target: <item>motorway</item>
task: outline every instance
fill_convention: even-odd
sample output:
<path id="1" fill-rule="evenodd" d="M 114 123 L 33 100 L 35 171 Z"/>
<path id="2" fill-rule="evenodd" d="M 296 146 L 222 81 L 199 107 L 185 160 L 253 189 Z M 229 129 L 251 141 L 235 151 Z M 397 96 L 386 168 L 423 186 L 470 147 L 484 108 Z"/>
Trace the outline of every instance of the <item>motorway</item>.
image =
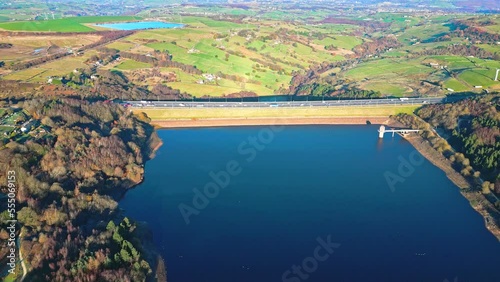
<path id="1" fill-rule="evenodd" d="M 425 98 L 409 98 L 401 100 L 399 98 L 383 99 L 367 99 L 345 100 L 306 101 L 293 101 L 271 102 L 203 102 L 181 101 L 126 101 L 124 102 L 135 108 L 218 108 L 255 108 L 278 107 L 334 107 L 357 106 L 371 106 L 394 105 L 414 105 L 433 104 L 445 102 L 447 98 L 445 97 L 427 97 Z"/>

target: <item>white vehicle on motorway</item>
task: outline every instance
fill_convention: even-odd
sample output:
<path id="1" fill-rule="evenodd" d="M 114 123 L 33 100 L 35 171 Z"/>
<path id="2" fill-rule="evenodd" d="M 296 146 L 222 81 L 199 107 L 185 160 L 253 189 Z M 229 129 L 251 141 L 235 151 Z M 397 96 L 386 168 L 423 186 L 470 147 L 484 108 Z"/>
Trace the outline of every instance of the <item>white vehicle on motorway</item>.
<path id="1" fill-rule="evenodd" d="M 410 99 L 408 98 L 400 98 L 400 101 L 407 101 Z"/>

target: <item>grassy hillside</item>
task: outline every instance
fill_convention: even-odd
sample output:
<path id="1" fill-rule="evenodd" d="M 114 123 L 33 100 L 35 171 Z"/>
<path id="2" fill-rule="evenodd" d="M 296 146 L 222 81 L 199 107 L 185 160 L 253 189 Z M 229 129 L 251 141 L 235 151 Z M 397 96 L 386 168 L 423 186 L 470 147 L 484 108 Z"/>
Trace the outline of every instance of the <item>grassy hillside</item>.
<path id="1" fill-rule="evenodd" d="M 218 96 L 242 93 L 246 95 L 272 95 L 278 93 L 294 93 L 290 83 L 313 68 L 341 61 L 350 60 L 348 65 L 336 66 L 316 74 L 320 79 L 313 78 L 299 82 L 308 86 L 321 85 L 325 92 L 317 91 L 315 95 L 338 95 L 343 88 L 373 91 L 382 96 L 444 95 L 451 91 L 474 91 L 479 93 L 485 89 L 489 91 L 500 90 L 500 83 L 494 81 L 495 70 L 500 67 L 500 61 L 491 59 L 500 52 L 500 46 L 493 42 L 470 41 L 467 36 L 457 36 L 450 21 L 467 19 L 466 15 L 438 15 L 426 17 L 417 14 L 385 13 L 376 13 L 367 18 L 366 15 L 345 16 L 345 23 L 320 22 L 321 11 L 308 21 L 282 21 L 277 18 L 288 16 L 281 12 L 268 12 L 268 17 L 239 19 L 230 21 L 221 17 L 182 16 L 169 12 L 162 16 L 159 10 L 152 13 L 166 21 L 184 23 L 186 27 L 179 29 L 158 29 L 137 31 L 133 35 L 116 40 L 104 47 L 152 58 L 157 51 L 167 53 L 173 62 L 195 67 L 198 71 L 189 71 L 181 67 L 171 67 L 159 68 L 160 75 L 169 79 L 141 79 L 136 70 L 154 67 L 156 62 L 145 59 L 125 59 L 102 66 L 103 69 L 120 71 L 134 83 L 144 86 L 151 90 L 155 85 L 148 85 L 153 81 L 194 96 Z M 48 50 L 53 45 L 63 48 L 74 48 L 94 42 L 99 39 L 69 36 L 65 38 L 60 37 L 5 38 L 4 42 L 13 44 L 13 48 L 0 50 L 0 57 L 7 65 L 37 57 L 36 49 Z M 72 57 L 14 72 L 4 71 L 3 78 L 39 82 L 47 81 L 48 76 L 64 76 L 79 68 L 89 67 L 88 59 L 99 54 L 99 50 L 91 50 L 79 57 Z M 45 21 L 0 23 L 0 29 L 43 31 L 92 31 L 90 23 L 135 20 L 141 17 L 107 17 L 79 17 Z M 457 45 L 490 53 L 472 57 L 466 53 L 432 51 L 447 50 Z M 401 44 L 384 48 L 382 41 L 388 37 Z M 233 13 L 241 15 L 251 15 L 253 10 L 245 11 L 235 8 Z M 497 25 L 488 25 L 484 29 L 494 33 Z M 206 79 L 204 75 L 217 75 L 219 79 Z M 494 21 L 499 21 L 493 16 L 483 16 Z M 198 7 L 192 11 L 202 11 L 206 8 Z M 304 12 L 303 16 L 312 14 Z"/>
<path id="2" fill-rule="evenodd" d="M 311 107 L 303 108 L 209 108 L 153 109 L 134 109 L 135 113 L 144 112 L 152 119 L 155 120 L 181 119 L 210 118 L 252 118 L 275 117 L 383 117 L 393 115 L 400 113 L 404 113 L 411 114 L 418 106 L 378 106 L 376 107 L 342 107 L 320 108 Z"/>
<path id="3" fill-rule="evenodd" d="M 204 83 L 202 87 L 198 82 L 204 78 L 202 76 L 188 74 L 180 70 L 175 70 L 178 80 L 167 84 L 171 87 L 198 96 L 208 95 L 217 96 L 244 91 L 250 91 L 260 95 L 272 95 L 281 88 L 287 88 L 292 76 L 292 71 L 306 70 L 310 65 L 345 59 L 343 54 L 349 53 L 354 46 L 362 43 L 362 39 L 355 36 L 342 34 L 345 30 L 325 29 L 325 27 L 307 26 L 298 26 L 287 23 L 271 21 L 263 21 L 258 24 L 240 24 L 198 17 L 183 17 L 182 21 L 188 26 L 182 29 L 164 29 L 140 31 L 129 37 L 113 43 L 107 46 L 140 54 L 147 54 L 156 50 L 169 52 L 172 56 L 173 61 L 194 66 L 205 73 L 220 73 L 237 76 L 240 80 L 221 79 L 216 83 Z M 307 35 L 312 31 L 330 36 L 320 39 Z M 273 70 L 259 62 L 272 63 L 283 71 Z M 326 45 L 334 45 L 340 49 L 336 52 L 332 52 L 325 49 Z M 282 34 L 276 33 L 280 29 L 289 30 Z"/>

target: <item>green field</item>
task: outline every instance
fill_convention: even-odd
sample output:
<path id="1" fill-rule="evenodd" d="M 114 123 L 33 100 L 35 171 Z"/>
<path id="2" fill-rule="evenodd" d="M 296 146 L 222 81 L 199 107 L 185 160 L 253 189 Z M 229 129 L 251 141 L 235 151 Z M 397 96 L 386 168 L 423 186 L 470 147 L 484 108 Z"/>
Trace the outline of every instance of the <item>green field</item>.
<path id="1" fill-rule="evenodd" d="M 438 36 L 446 32 L 450 32 L 449 27 L 445 26 L 442 24 L 426 24 L 426 25 L 410 27 L 404 30 L 404 31 L 398 38 L 400 41 L 408 45 L 410 45 L 416 42 L 420 42 L 425 41 Z"/>
<path id="2" fill-rule="evenodd" d="M 339 48 L 350 50 L 356 46 L 362 43 L 362 40 L 356 37 L 352 36 L 336 35 L 337 36 L 329 37 L 325 38 L 321 40 L 315 40 L 314 43 L 325 46 L 329 45 L 333 45 Z"/>
<path id="3" fill-rule="evenodd" d="M 394 84 L 382 81 L 378 82 L 368 82 L 364 84 L 363 85 L 363 89 L 369 90 L 378 91 L 383 95 L 381 96 L 391 96 L 400 97 L 405 96 L 405 95 L 408 91 L 409 90 L 403 86 L 405 85 L 398 84 Z"/>
<path id="4" fill-rule="evenodd" d="M 447 88 L 453 89 L 454 91 L 458 92 L 470 90 L 470 87 L 468 87 L 461 82 L 454 78 L 450 78 L 444 82 L 444 86 Z"/>
<path id="5" fill-rule="evenodd" d="M 380 59 L 361 64 L 345 73 L 345 76 L 350 79 L 359 80 L 366 79 L 377 82 L 382 81 L 389 84 L 398 82 L 402 82 L 413 79 L 420 76 L 429 74 L 432 70 L 432 69 L 421 64 L 420 60 L 417 59 L 413 60 L 391 59 Z"/>
<path id="6" fill-rule="evenodd" d="M 473 68 L 475 67 L 474 61 L 478 61 L 480 59 L 474 59 L 458 56 L 430 56 L 425 58 L 430 59 L 432 59 L 437 61 L 442 65 L 447 66 L 448 69 L 453 70 L 460 70 L 464 69 Z"/>
<path id="7" fill-rule="evenodd" d="M 131 70 L 145 68 L 150 68 L 151 66 L 151 64 L 140 62 L 135 61 L 130 59 L 126 59 L 116 67 L 117 69 L 122 70 Z"/>
<path id="8" fill-rule="evenodd" d="M 471 85 L 474 86 L 479 86 L 488 87 L 499 83 L 494 81 L 495 71 L 496 70 L 489 70 L 479 69 L 477 70 L 469 70 L 462 72 L 459 76 L 459 78 L 465 81 Z"/>
<path id="9" fill-rule="evenodd" d="M 108 48 L 111 48 L 116 49 L 121 51 L 125 51 L 130 49 L 134 47 L 134 44 L 126 42 L 114 42 L 112 43 L 107 45 Z"/>
<path id="10" fill-rule="evenodd" d="M 28 21 L 18 22 L 0 23 L 0 29 L 15 31 L 40 31 L 63 32 L 87 32 L 96 30 L 84 25 L 86 23 L 101 23 L 108 22 L 129 21 L 140 20 L 140 17 L 130 16 L 85 16 L 83 17 L 72 17 L 60 19 L 39 21 Z"/>
<path id="11" fill-rule="evenodd" d="M 202 27 L 208 27 L 212 29 L 212 30 L 217 29 L 228 30 L 226 29 L 237 28 L 235 29 L 242 28 L 252 28 L 256 27 L 252 24 L 241 24 L 220 20 L 221 21 L 208 18 L 196 17 L 189 16 L 187 17 L 182 17 L 182 22 L 185 24 L 199 28 Z"/>

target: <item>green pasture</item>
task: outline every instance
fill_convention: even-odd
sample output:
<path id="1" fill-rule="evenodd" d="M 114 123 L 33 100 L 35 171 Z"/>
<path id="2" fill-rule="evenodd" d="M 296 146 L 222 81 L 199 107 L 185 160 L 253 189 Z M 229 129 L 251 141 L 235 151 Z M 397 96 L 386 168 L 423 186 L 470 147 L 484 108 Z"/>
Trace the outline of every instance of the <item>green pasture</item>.
<path id="1" fill-rule="evenodd" d="M 345 76 L 351 79 L 360 80 L 366 78 L 370 79 L 375 78 L 384 78 L 405 76 L 420 75 L 424 74 L 425 75 L 431 72 L 433 70 L 431 68 L 423 65 L 417 60 L 405 60 L 391 59 L 387 58 L 385 59 L 375 60 L 360 64 L 355 68 L 346 72 Z"/>
<path id="2" fill-rule="evenodd" d="M 390 83 L 382 81 L 378 82 L 373 82 L 369 81 L 363 85 L 363 89 L 369 90 L 378 91 L 383 95 L 381 96 L 390 96 L 401 97 L 406 95 L 407 89 L 404 85 L 397 83 Z"/>
<path id="3" fill-rule="evenodd" d="M 127 38 L 132 41 L 135 40 L 145 39 L 149 40 L 154 39 L 158 41 L 171 41 L 180 40 L 197 39 L 205 37 L 212 37 L 211 33 L 204 30 L 193 28 L 183 28 L 179 29 L 160 29 L 148 30 L 140 31 Z"/>
<path id="4" fill-rule="evenodd" d="M 320 24 L 322 25 L 312 26 L 308 26 L 305 28 L 315 31 L 319 31 L 325 33 L 332 34 L 330 33 L 340 34 L 345 32 L 346 33 L 352 32 L 359 29 L 359 27 L 355 25 L 345 24 Z"/>
<path id="5" fill-rule="evenodd" d="M 445 47 L 451 45 L 462 42 L 461 40 L 457 38 L 453 38 L 451 41 L 435 42 L 423 43 L 411 45 L 404 47 L 404 50 L 414 53 L 417 52 L 421 52 L 426 50 L 430 50 L 441 47 Z"/>
<path id="6" fill-rule="evenodd" d="M 51 20 L 31 21 L 0 23 L 0 29 L 16 31 L 41 31 L 64 32 L 86 32 L 93 31 L 95 30 L 82 24 L 87 23 L 98 23 L 122 21 L 129 21 L 140 20 L 140 17 L 130 16 L 85 16 L 83 17 L 71 17 L 60 19 Z"/>
<path id="7" fill-rule="evenodd" d="M 28 81 L 36 77 L 42 77 L 43 73 L 44 73 L 48 72 L 44 69 L 34 68 L 31 68 L 27 69 L 15 72 L 9 74 L 4 76 L 3 78 L 7 80 L 11 80 Z"/>
<path id="8" fill-rule="evenodd" d="M 204 72 L 209 73 L 214 73 L 221 72 L 227 74 L 234 74 L 245 78 L 248 80 L 259 80 L 264 88 L 267 84 L 271 89 L 266 89 L 266 93 L 276 89 L 282 84 L 287 84 L 291 80 L 289 76 L 279 74 L 266 68 L 264 71 L 254 71 L 253 66 L 257 64 L 247 57 L 246 58 L 235 55 L 229 55 L 228 61 L 225 61 L 226 52 L 210 45 L 215 41 L 211 39 L 203 39 L 196 43 L 191 43 L 191 48 L 181 47 L 180 45 L 187 42 L 180 42 L 176 44 L 168 43 L 155 43 L 147 44 L 148 47 L 158 50 L 167 51 L 173 55 L 173 60 L 186 64 L 193 65 Z M 197 50 L 197 53 L 187 53 L 190 48 Z M 254 56 L 260 56 L 256 54 Z"/>
<path id="9" fill-rule="evenodd" d="M 362 40 L 358 38 L 353 36 L 335 35 L 331 37 L 327 37 L 321 40 L 314 40 L 314 43 L 325 46 L 329 45 L 333 45 L 336 47 L 345 49 L 350 50 L 354 48 L 356 46 L 362 44 Z"/>
<path id="10" fill-rule="evenodd" d="M 445 33 L 450 31 L 449 27 L 445 26 L 442 24 L 426 24 L 419 26 L 413 26 L 408 28 L 403 31 L 405 32 L 400 33 L 398 39 L 403 43 L 409 45 L 415 42 L 421 42 L 432 38 L 437 37 Z M 412 41 L 412 38 L 416 38 L 417 40 Z"/>
<path id="11" fill-rule="evenodd" d="M 460 56 L 452 56 L 444 55 L 442 56 L 429 56 L 424 58 L 429 59 L 430 59 L 438 61 L 441 65 L 447 66 L 448 69 L 455 70 L 459 70 L 464 69 L 473 68 L 476 66 L 473 62 L 472 58 L 468 58 Z"/>
<path id="12" fill-rule="evenodd" d="M 500 55 L 500 45 L 496 44 L 479 44 L 475 45 L 489 52 L 494 53 L 499 53 Z M 500 31 L 499 32 L 500 34 Z"/>
<path id="13" fill-rule="evenodd" d="M 470 90 L 470 87 L 467 86 L 458 80 L 454 78 L 448 78 L 444 83 L 444 87 L 452 89 L 456 92 L 458 92 Z"/>
<path id="14" fill-rule="evenodd" d="M 109 44 L 105 46 L 108 48 L 116 49 L 122 51 L 126 51 L 134 47 L 134 44 L 126 42 L 120 41 L 116 41 Z"/>
<path id="15" fill-rule="evenodd" d="M 189 16 L 187 17 L 182 17 L 182 23 L 187 24 L 191 26 L 198 27 L 208 27 L 214 29 L 235 29 L 252 28 L 256 27 L 252 24 L 239 24 L 231 22 L 220 20 L 221 21 L 208 18 L 200 17 L 195 17 Z"/>
<path id="16" fill-rule="evenodd" d="M 274 91 L 261 85 L 245 82 L 238 82 L 225 79 L 219 79 L 216 85 L 214 82 L 205 84 L 199 84 L 196 82 L 204 78 L 200 75 L 196 75 L 188 74 L 179 69 L 171 68 L 162 68 L 161 72 L 175 72 L 178 82 L 170 82 L 166 84 L 171 87 L 198 97 L 205 96 L 203 95 L 218 96 L 234 93 L 242 91 L 252 91 L 260 95 L 270 95 L 274 93 Z"/>
<path id="17" fill-rule="evenodd" d="M 496 70 L 490 69 L 492 70 L 482 69 L 476 69 L 474 70 L 469 70 L 462 72 L 459 76 L 459 78 L 465 81 L 471 85 L 474 86 L 480 86 L 487 87 L 500 83 L 494 81 L 494 78 Z"/>
<path id="18" fill-rule="evenodd" d="M 140 62 L 130 59 L 125 59 L 124 61 L 115 67 L 116 69 L 123 70 L 131 70 L 145 68 L 150 68 L 152 67 L 151 64 Z"/>

